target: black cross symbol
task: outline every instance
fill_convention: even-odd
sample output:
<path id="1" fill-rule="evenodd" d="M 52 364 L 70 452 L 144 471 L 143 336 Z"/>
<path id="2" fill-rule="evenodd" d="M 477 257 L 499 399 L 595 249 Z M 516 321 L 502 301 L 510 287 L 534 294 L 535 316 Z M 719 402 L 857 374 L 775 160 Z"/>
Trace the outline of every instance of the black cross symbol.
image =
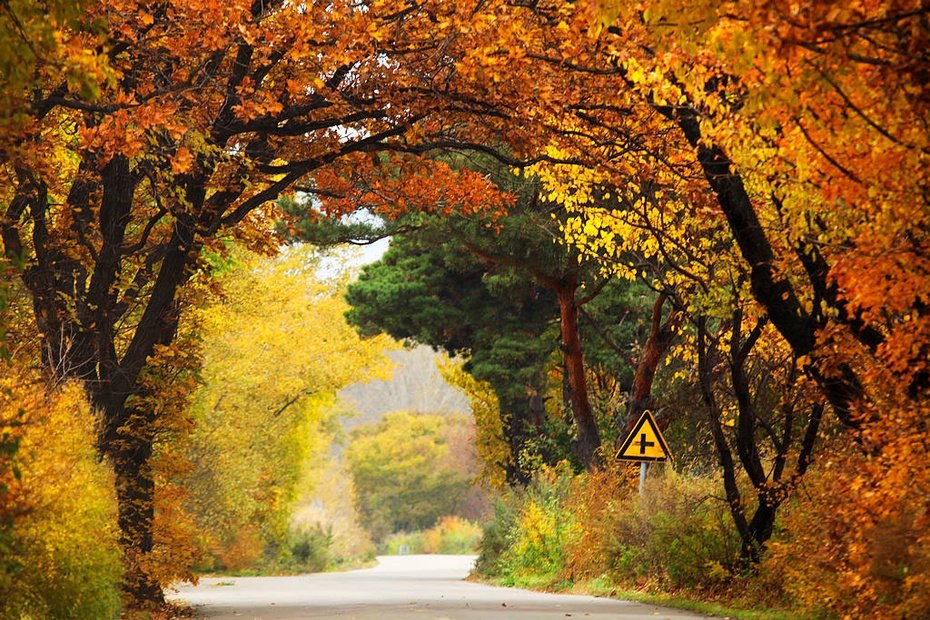
<path id="1" fill-rule="evenodd" d="M 640 454 L 646 454 L 646 447 L 651 447 L 655 445 L 655 442 L 647 441 L 646 438 L 646 433 L 641 433 L 639 444 L 640 448 Z"/>

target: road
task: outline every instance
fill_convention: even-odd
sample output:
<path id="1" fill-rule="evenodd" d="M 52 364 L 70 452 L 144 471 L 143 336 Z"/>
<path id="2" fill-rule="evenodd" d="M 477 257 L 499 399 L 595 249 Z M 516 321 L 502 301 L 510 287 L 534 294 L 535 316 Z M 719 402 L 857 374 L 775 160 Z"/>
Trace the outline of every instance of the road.
<path id="1" fill-rule="evenodd" d="M 587 620 L 682 620 L 706 617 L 699 614 L 632 602 L 586 596 L 541 593 L 517 589 L 493 587 L 464 580 L 475 560 L 472 556 L 379 556 L 379 564 L 375 568 L 338 573 L 326 573 L 281 577 L 246 577 L 202 579 L 198 586 L 181 585 L 168 598 L 187 602 L 194 607 L 198 618 L 253 620 L 296 620 L 306 618 L 341 618 L 349 620 L 562 620 L 566 618 L 583 618 Z"/>

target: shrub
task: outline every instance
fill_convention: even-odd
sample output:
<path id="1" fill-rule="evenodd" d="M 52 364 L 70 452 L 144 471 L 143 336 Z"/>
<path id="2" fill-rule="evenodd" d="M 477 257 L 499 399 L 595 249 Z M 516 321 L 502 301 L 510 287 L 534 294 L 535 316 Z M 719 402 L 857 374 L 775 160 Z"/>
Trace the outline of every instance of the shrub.
<path id="1" fill-rule="evenodd" d="M 652 582 L 665 588 L 698 587 L 704 588 L 725 584 L 734 575 L 739 563 L 739 540 L 731 521 L 728 507 L 724 501 L 716 496 L 718 481 L 710 476 L 683 476 L 667 468 L 663 473 L 651 479 L 643 495 L 634 494 L 610 507 L 602 517 L 603 525 L 598 529 L 606 535 L 599 543 L 600 552 L 604 555 L 611 576 L 619 583 L 626 585 L 641 585 L 645 582 Z"/>
<path id="2" fill-rule="evenodd" d="M 511 533 L 515 530 L 520 506 L 520 496 L 512 490 L 506 492 L 492 501 L 492 514 L 490 519 L 483 527 L 482 537 L 478 545 L 479 556 L 475 565 L 476 572 L 485 576 L 494 578 L 502 576 L 507 569 L 501 563 L 502 557 L 509 546 Z"/>
<path id="3" fill-rule="evenodd" d="M 290 551 L 294 569 L 303 572 L 319 572 L 325 570 L 330 562 L 330 551 L 333 540 L 331 530 L 326 530 L 319 525 L 308 527 L 302 527 L 292 531 L 291 538 Z"/>
<path id="4" fill-rule="evenodd" d="M 422 532 L 396 533 L 385 538 L 380 548 L 381 553 L 388 555 L 411 554 L 437 554 L 466 555 L 475 553 L 481 539 L 482 529 L 477 525 L 463 518 L 456 516 L 441 517 L 435 526 Z"/>
<path id="5" fill-rule="evenodd" d="M 554 588 L 582 578 L 603 580 L 605 575 L 619 585 L 636 586 L 649 582 L 669 588 L 708 587 L 729 581 L 738 562 L 739 541 L 733 530 L 726 504 L 714 496 L 716 481 L 708 477 L 682 476 L 670 470 L 652 478 L 643 497 L 635 493 L 635 477 L 626 466 L 619 465 L 605 471 L 577 476 L 563 470 L 539 476 L 523 493 L 512 493 L 495 502 L 492 521 L 486 526 L 476 570 L 509 585 Z"/>
<path id="6" fill-rule="evenodd" d="M 567 465 L 556 469 L 542 471 L 522 494 L 518 494 L 495 504 L 493 521 L 485 530 L 485 537 L 480 547 L 481 553 L 475 569 L 483 574 L 495 577 L 507 585 L 550 588 L 562 586 L 568 577 L 566 550 L 580 535 L 579 520 L 564 508 L 572 475 Z"/>
<path id="7" fill-rule="evenodd" d="M 465 555 L 475 553 L 482 531 L 479 526 L 461 517 L 455 516 L 441 517 L 435 526 L 424 532 L 423 539 L 424 543 L 423 552 L 431 554 Z"/>
<path id="8" fill-rule="evenodd" d="M 41 385 L 18 384 L 8 391 L 0 390 L 0 411 L 24 411 L 22 426 L 16 427 L 18 472 L 15 485 L 9 485 L 6 499 L 29 509 L 7 516 L 7 535 L 3 543 L 4 565 L 13 568 L 0 582 L 0 618 L 114 618 L 119 614 L 121 567 L 117 541 L 115 499 L 111 474 L 93 450 L 95 421 L 79 387 L 72 384 L 46 396 Z"/>
<path id="9" fill-rule="evenodd" d="M 896 452 L 888 451 L 879 457 L 864 454 L 854 445 L 827 455 L 807 475 L 794 500 L 787 505 L 780 526 L 764 560 L 762 577 L 771 587 L 784 590 L 798 612 L 811 617 L 930 618 L 930 483 L 930 467 L 923 458 L 907 458 L 924 448 L 901 444 Z"/>
<path id="10" fill-rule="evenodd" d="M 424 553 L 424 537 L 421 531 L 414 532 L 397 532 L 388 536 L 382 540 L 378 547 L 379 553 L 383 555 L 396 555 L 419 554 Z"/>

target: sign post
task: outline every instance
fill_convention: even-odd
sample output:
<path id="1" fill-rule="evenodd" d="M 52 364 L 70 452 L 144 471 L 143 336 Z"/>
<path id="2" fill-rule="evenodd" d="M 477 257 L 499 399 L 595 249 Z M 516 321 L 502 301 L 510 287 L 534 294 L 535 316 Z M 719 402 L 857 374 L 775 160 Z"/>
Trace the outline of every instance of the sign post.
<path id="1" fill-rule="evenodd" d="M 617 452 L 616 459 L 636 461 L 641 462 L 639 492 L 643 494 L 648 463 L 653 461 L 658 462 L 667 460 L 671 458 L 671 454 L 665 441 L 651 413 L 647 409 L 641 417 Z"/>

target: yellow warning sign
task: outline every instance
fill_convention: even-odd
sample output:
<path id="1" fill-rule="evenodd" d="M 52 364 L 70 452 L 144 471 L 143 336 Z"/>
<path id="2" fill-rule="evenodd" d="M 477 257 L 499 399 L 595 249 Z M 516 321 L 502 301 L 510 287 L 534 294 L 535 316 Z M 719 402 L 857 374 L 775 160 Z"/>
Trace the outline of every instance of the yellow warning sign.
<path id="1" fill-rule="evenodd" d="M 616 458 L 623 460 L 646 461 L 663 461 L 672 457 L 653 417 L 649 411 L 645 411 L 617 453 Z"/>

